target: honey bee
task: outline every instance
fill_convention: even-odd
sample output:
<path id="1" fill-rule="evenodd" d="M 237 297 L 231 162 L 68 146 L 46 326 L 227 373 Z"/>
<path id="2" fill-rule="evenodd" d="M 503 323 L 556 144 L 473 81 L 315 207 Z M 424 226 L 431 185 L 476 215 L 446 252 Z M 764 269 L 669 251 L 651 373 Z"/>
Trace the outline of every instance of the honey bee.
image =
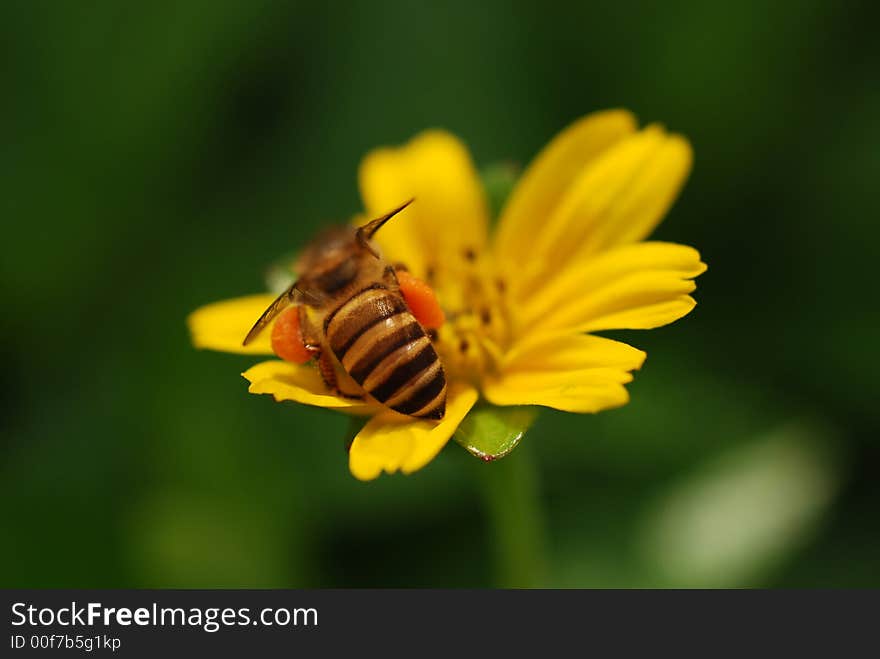
<path id="1" fill-rule="evenodd" d="M 307 245 L 295 267 L 300 277 L 266 309 L 243 340 L 246 346 L 278 316 L 273 332 L 273 348 L 283 358 L 300 363 L 315 359 L 324 383 L 332 393 L 354 398 L 370 398 L 399 413 L 418 418 L 441 420 L 445 415 L 447 386 L 444 370 L 429 334 L 442 323 L 443 315 L 430 289 L 410 275 L 402 266 L 394 267 L 383 258 L 371 239 L 383 225 L 414 201 L 409 201 L 358 228 L 342 226 L 327 230 Z M 340 366 L 360 388 L 357 393 L 344 393 L 338 385 L 336 365 Z"/>

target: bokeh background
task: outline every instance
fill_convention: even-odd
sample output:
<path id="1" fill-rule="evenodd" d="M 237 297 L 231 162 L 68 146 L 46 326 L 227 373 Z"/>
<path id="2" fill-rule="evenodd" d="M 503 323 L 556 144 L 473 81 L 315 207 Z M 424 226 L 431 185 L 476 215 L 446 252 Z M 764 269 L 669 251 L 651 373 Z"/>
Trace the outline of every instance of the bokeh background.
<path id="1" fill-rule="evenodd" d="M 261 290 L 266 263 L 302 244 L 316 227 L 359 211 L 355 174 L 359 158 L 373 146 L 401 142 L 426 127 L 448 127 L 468 142 L 478 164 L 526 163 L 555 132 L 589 110 L 621 106 L 690 136 L 696 151 L 694 175 L 656 237 L 698 246 L 711 268 L 699 281 L 696 312 L 670 327 L 648 333 L 614 333 L 648 351 L 649 359 L 631 387 L 631 405 L 592 417 L 545 412 L 510 460 L 520 460 L 540 491 L 546 559 L 541 586 L 880 586 L 880 454 L 877 388 L 880 318 L 874 286 L 880 231 L 876 186 L 880 163 L 880 60 L 870 3 L 822 1 L 709 3 L 400 2 L 280 3 L 259 0 L 131 3 L 6 2 L 0 7 L 2 263 L 0 505 L 0 582 L 4 586 L 158 587 L 483 586 L 500 583 L 482 465 L 453 444 L 423 472 L 362 484 L 348 474 L 342 443 L 346 421 L 329 413 L 247 395 L 240 373 L 253 359 L 192 350 L 183 318 L 202 303 Z"/>

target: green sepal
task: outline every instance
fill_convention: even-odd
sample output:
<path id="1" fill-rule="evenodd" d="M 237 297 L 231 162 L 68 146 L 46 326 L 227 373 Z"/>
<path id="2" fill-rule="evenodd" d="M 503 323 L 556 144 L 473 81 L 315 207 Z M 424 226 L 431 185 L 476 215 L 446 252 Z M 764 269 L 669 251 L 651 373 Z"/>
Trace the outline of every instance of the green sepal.
<path id="1" fill-rule="evenodd" d="M 537 418 L 538 408 L 533 406 L 500 407 L 483 403 L 474 407 L 459 426 L 454 435 L 454 440 L 475 456 L 486 462 L 493 461 L 507 455 L 518 445 L 525 433 Z"/>

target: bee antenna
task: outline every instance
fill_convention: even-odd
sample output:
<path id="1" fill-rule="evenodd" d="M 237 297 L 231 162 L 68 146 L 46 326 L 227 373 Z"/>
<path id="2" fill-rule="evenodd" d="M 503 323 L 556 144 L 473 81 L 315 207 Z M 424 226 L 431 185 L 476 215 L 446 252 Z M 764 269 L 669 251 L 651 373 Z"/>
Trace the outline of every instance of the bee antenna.
<path id="1" fill-rule="evenodd" d="M 365 239 L 371 239 L 374 234 L 389 220 L 415 201 L 415 198 L 412 198 L 401 205 L 384 215 L 369 222 L 358 229 L 358 237 L 363 243 Z"/>

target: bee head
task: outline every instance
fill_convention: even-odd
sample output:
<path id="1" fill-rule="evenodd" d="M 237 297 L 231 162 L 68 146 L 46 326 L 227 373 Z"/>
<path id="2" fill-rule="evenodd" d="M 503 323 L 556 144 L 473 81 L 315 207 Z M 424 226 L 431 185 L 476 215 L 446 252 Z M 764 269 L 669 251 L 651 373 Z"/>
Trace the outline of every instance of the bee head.
<path id="1" fill-rule="evenodd" d="M 356 255 L 360 249 L 356 237 L 356 229 L 348 226 L 336 226 L 324 230 L 305 248 L 293 268 L 300 276 L 301 287 L 311 289 L 315 293 L 332 293 L 342 288 L 353 280 L 357 274 L 358 267 Z"/>

